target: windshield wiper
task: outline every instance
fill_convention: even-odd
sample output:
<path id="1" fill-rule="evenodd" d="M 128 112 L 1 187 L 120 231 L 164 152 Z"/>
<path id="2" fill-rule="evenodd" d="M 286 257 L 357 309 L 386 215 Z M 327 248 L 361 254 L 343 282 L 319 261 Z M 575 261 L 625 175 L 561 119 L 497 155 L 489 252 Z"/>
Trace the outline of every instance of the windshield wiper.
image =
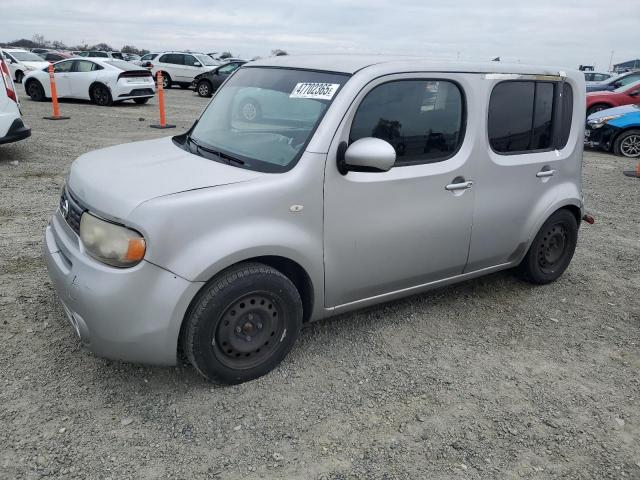
<path id="1" fill-rule="evenodd" d="M 201 150 L 216 156 L 222 160 L 226 160 L 226 163 L 230 165 L 232 162 L 242 166 L 246 163 L 242 160 L 237 158 L 216 150 L 206 147 L 205 147 L 200 144 L 190 136 L 186 139 L 191 143 L 196 146 L 197 149 Z"/>

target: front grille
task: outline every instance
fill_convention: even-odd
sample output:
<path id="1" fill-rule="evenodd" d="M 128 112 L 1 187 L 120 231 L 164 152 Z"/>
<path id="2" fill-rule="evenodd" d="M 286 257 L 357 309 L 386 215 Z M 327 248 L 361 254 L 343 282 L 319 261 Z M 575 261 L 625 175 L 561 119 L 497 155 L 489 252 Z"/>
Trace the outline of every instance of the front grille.
<path id="1" fill-rule="evenodd" d="M 60 211 L 68 224 L 76 234 L 80 235 L 80 223 L 82 214 L 87 210 L 68 190 L 65 186 L 60 199 Z"/>

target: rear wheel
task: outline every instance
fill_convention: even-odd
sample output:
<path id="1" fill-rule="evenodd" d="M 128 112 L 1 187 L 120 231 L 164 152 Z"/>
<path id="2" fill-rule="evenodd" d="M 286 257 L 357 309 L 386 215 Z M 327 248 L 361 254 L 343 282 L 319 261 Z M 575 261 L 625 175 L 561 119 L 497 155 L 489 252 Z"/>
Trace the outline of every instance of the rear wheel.
<path id="1" fill-rule="evenodd" d="M 113 104 L 113 100 L 110 91 L 105 85 L 99 84 L 94 86 L 91 92 L 91 97 L 94 103 L 100 106 L 110 106 Z"/>
<path id="2" fill-rule="evenodd" d="M 209 97 L 212 95 L 212 91 L 213 91 L 211 83 L 207 80 L 200 80 L 196 86 L 196 90 L 199 96 L 204 97 Z"/>
<path id="3" fill-rule="evenodd" d="M 188 313 L 182 333 L 183 349 L 192 365 L 208 380 L 231 384 L 244 382 L 266 374 L 278 365 L 290 351 L 298 336 L 302 322 L 302 303 L 299 293 L 291 281 L 280 272 L 266 265 L 258 263 L 246 263 L 228 269 L 212 280 L 200 293 Z"/>
<path id="4" fill-rule="evenodd" d="M 575 216 L 569 211 L 564 208 L 554 213 L 542 226 L 531 245 L 525 257 L 518 268 L 523 277 L 531 283 L 542 284 L 553 282 L 561 276 L 568 266 L 573 256 L 577 241 L 578 225 Z"/>
<path id="5" fill-rule="evenodd" d="M 619 135 L 614 142 L 613 150 L 615 154 L 631 158 L 640 158 L 640 130 L 635 129 L 626 131 Z"/>
<path id="6" fill-rule="evenodd" d="M 146 104 L 149 100 L 150 98 L 148 97 L 146 98 L 134 98 L 134 102 L 137 104 L 141 104 L 139 105 Z"/>
<path id="7" fill-rule="evenodd" d="M 45 98 L 45 94 L 44 89 L 40 82 L 36 80 L 32 80 L 27 83 L 26 87 L 26 91 L 32 100 L 37 101 L 43 101 Z"/>

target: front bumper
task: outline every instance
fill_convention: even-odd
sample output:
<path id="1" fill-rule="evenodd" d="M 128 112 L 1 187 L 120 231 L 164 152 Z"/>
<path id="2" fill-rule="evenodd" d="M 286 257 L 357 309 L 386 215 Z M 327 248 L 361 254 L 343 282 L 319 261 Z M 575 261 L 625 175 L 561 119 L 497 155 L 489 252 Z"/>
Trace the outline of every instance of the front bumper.
<path id="1" fill-rule="evenodd" d="M 43 250 L 50 278 L 67 314 L 69 320 L 84 346 L 99 356 L 111 359 L 160 365 L 175 365 L 180 327 L 189 303 L 203 284 L 188 281 L 146 261 L 130 268 L 120 269 L 101 264 L 85 254 L 78 237 L 68 225 L 58 209 L 45 230 Z"/>
<path id="2" fill-rule="evenodd" d="M 618 129 L 607 124 L 603 125 L 602 127 L 593 129 L 587 124 L 585 131 L 585 135 L 584 144 L 592 148 L 598 148 L 607 151 L 611 150 Z"/>

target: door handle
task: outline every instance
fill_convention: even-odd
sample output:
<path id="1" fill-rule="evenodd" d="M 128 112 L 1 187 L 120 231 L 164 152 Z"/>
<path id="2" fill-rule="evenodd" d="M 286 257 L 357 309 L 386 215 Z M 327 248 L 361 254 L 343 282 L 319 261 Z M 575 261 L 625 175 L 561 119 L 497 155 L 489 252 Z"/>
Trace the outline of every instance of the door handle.
<path id="1" fill-rule="evenodd" d="M 542 170 L 537 173 L 536 172 L 536 177 L 540 178 L 551 177 L 556 173 L 556 170 Z"/>
<path id="2" fill-rule="evenodd" d="M 472 187 L 473 183 L 472 181 L 462 181 L 464 182 L 456 183 L 452 183 L 445 186 L 445 190 L 450 191 L 466 190 Z"/>

